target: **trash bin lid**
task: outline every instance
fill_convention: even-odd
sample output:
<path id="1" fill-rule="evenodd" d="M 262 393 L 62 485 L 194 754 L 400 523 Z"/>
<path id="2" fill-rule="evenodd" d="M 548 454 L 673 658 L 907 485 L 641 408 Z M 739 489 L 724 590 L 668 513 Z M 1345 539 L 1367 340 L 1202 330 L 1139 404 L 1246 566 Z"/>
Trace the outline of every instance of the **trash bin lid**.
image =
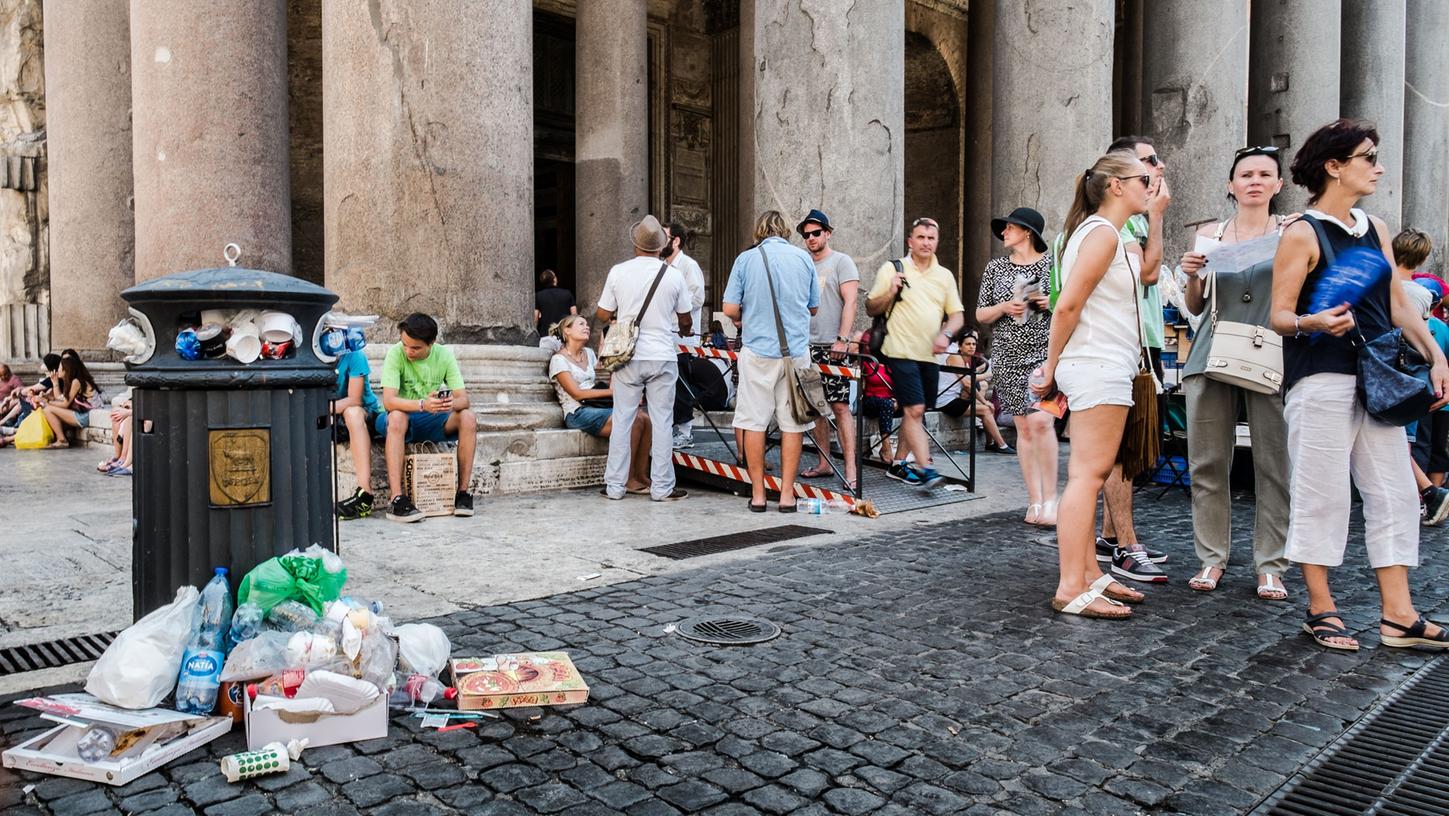
<path id="1" fill-rule="evenodd" d="M 146 281 L 124 290 L 121 295 L 126 302 L 193 301 L 216 305 L 232 302 L 256 303 L 261 298 L 291 302 L 313 302 L 331 304 L 337 300 L 337 295 L 327 289 L 300 278 L 267 271 L 238 267 L 221 267 L 180 272 Z"/>

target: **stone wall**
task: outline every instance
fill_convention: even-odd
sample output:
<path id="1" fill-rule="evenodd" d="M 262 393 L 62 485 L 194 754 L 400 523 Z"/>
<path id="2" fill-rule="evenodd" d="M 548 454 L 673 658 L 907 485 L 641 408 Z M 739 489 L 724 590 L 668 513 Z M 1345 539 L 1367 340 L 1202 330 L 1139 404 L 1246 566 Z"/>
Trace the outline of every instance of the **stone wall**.
<path id="1" fill-rule="evenodd" d="M 0 275 L 0 311 L 14 304 L 49 302 L 47 186 L 45 180 L 45 115 L 41 1 L 37 0 L 0 0 L 0 144 L 3 148 L 5 166 L 0 174 Z M 0 337 L 0 354 L 5 351 L 4 339 Z"/>

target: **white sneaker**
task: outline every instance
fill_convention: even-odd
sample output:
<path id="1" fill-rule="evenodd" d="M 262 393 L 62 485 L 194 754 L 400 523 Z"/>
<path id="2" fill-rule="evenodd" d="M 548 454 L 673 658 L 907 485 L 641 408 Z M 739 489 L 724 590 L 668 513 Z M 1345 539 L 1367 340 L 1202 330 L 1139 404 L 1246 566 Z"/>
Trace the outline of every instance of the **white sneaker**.
<path id="1" fill-rule="evenodd" d="M 675 434 L 673 437 L 673 449 L 677 450 L 692 447 L 694 444 L 692 434 Z"/>

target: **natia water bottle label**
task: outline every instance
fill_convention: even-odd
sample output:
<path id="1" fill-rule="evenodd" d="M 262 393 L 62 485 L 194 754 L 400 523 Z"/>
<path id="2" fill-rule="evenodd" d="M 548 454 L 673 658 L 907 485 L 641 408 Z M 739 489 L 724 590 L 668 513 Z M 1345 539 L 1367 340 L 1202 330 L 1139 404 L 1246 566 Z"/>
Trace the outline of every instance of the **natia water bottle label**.
<path id="1" fill-rule="evenodd" d="M 222 670 L 224 655 L 218 651 L 205 650 L 188 654 L 182 668 L 182 673 L 185 680 L 219 682 L 219 676 Z"/>

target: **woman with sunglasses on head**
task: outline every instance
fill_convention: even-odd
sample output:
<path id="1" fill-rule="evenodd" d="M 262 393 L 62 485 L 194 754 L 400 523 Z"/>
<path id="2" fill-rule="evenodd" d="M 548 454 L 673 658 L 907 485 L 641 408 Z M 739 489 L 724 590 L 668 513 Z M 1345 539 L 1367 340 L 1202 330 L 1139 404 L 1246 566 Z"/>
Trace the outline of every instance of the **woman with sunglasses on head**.
<path id="1" fill-rule="evenodd" d="M 1417 565 L 1419 554 L 1419 504 L 1403 430 L 1369 415 L 1357 397 L 1357 342 L 1370 341 L 1395 329 L 1431 363 L 1430 381 L 1435 394 L 1443 397 L 1449 385 L 1449 365 L 1422 318 L 1391 274 L 1379 278 L 1352 307 L 1345 303 L 1310 314 L 1314 291 L 1334 258 L 1357 246 L 1383 253 L 1393 269 L 1391 240 L 1385 223 L 1356 207 L 1360 199 L 1373 193 L 1384 170 L 1377 162 L 1379 135 L 1370 123 L 1342 118 L 1313 132 L 1300 147 L 1291 166 L 1292 181 L 1310 191 L 1309 210 L 1285 230 L 1274 260 L 1271 326 L 1284 337 L 1284 395 L 1290 468 L 1291 512 L 1286 541 L 1286 557 L 1300 566 L 1310 600 L 1303 629 L 1325 648 L 1356 652 L 1358 643 L 1338 612 L 1329 585 L 1328 570 L 1341 564 L 1347 542 L 1352 480 L 1362 494 L 1368 562 L 1375 571 L 1381 598 L 1380 640 L 1386 646 L 1449 649 L 1449 633 L 1420 617 L 1413 606 L 1408 583 L 1408 567 Z"/>
<path id="2" fill-rule="evenodd" d="M 1265 249 L 1269 256 L 1245 269 L 1215 269 L 1203 251 L 1219 245 L 1243 243 L 1279 233 L 1295 216 L 1285 218 L 1272 212 L 1275 198 L 1283 187 L 1278 147 L 1245 147 L 1237 151 L 1230 167 L 1226 193 L 1236 207 L 1235 215 L 1220 223 L 1203 225 L 1197 232 L 1197 248 L 1182 255 L 1180 269 L 1188 275 L 1185 301 L 1195 315 L 1210 310 L 1196 335 L 1182 371 L 1183 389 L 1186 395 L 1188 460 L 1191 475 L 1194 543 L 1201 566 L 1188 587 L 1205 592 L 1215 590 L 1229 563 L 1231 515 L 1230 475 L 1240 406 L 1245 406 L 1250 427 L 1255 478 L 1254 565 L 1258 578 L 1257 597 L 1276 602 L 1289 597 L 1280 577 L 1288 564 L 1284 551 L 1289 506 L 1286 434 L 1280 395 L 1254 392 L 1205 375 L 1217 319 L 1269 328 L 1273 268 L 1272 247 Z"/>
<path id="3" fill-rule="evenodd" d="M 1140 603 L 1146 596 L 1103 575 L 1095 558 L 1095 500 L 1116 463 L 1141 357 L 1141 327 L 1137 304 L 1138 277 L 1129 264 L 1120 231 L 1130 216 L 1147 210 L 1152 176 L 1133 152 L 1116 150 L 1098 159 L 1076 182 L 1075 197 L 1063 228 L 1066 240 L 1061 267 L 1062 286 L 1053 314 L 1047 356 L 1031 388 L 1040 397 L 1058 388 L 1066 395 L 1070 410 L 1069 429 L 1073 442 L 1068 465 L 1068 478 L 1058 509 L 1059 580 L 1051 605 L 1059 613 L 1118 620 L 1132 616 L 1125 603 Z"/>
<path id="4" fill-rule="evenodd" d="M 1024 523 L 1046 527 L 1055 526 L 1057 515 L 1058 444 L 1053 416 L 1037 408 L 1028 391 L 1029 375 L 1046 360 L 1051 320 L 1049 297 L 1050 260 L 1042 233 L 1046 220 L 1035 210 L 1021 206 L 1005 217 L 991 220 L 991 230 L 1009 254 L 990 261 L 983 270 L 976 314 L 977 323 L 991 326 L 991 350 L 995 390 L 1005 412 L 1011 414 L 1017 434 L 1017 454 L 1029 501 Z"/>

